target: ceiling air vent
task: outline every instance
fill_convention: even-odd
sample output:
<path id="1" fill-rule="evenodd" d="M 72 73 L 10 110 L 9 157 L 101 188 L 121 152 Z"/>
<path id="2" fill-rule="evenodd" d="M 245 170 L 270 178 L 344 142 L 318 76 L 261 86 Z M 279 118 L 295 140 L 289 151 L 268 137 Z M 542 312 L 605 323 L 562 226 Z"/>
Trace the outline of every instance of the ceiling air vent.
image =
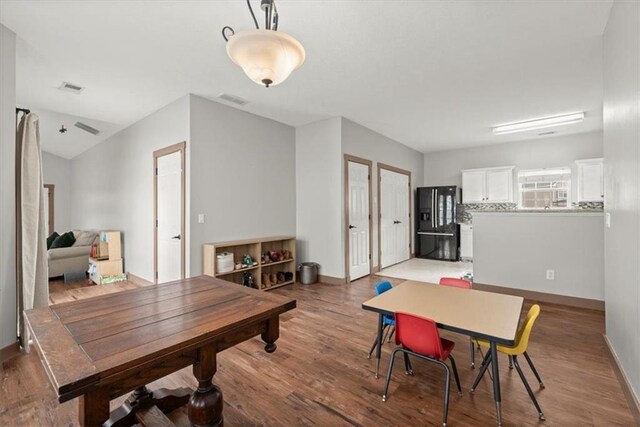
<path id="1" fill-rule="evenodd" d="M 221 93 L 216 97 L 218 98 L 231 103 L 241 106 L 243 106 L 249 103 L 250 101 L 244 99 L 236 96 L 225 93 Z"/>
<path id="2" fill-rule="evenodd" d="M 85 131 L 94 135 L 98 135 L 100 132 L 100 131 L 92 127 L 81 122 L 76 122 L 74 126 Z"/>
<path id="3" fill-rule="evenodd" d="M 67 82 L 63 82 L 59 88 L 61 90 L 77 94 L 80 94 L 84 89 L 84 87 L 74 84 Z"/>
<path id="4" fill-rule="evenodd" d="M 548 132 L 543 132 L 538 134 L 538 136 L 545 136 L 552 135 L 556 133 L 556 131 L 546 131 Z"/>

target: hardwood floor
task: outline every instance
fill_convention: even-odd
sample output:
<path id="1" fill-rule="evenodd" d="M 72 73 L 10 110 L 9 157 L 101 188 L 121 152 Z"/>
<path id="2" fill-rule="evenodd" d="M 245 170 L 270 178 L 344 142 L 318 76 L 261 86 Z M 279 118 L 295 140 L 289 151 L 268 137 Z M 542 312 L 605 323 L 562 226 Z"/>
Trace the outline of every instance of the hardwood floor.
<path id="1" fill-rule="evenodd" d="M 218 358 L 218 372 L 213 379 L 223 390 L 225 425 L 230 426 L 279 426 L 292 425 L 317 426 L 440 425 L 442 412 L 443 373 L 439 367 L 417 360 L 413 362 L 414 376 L 405 376 L 400 362 L 394 371 L 388 401 L 383 404 L 381 395 L 384 379 L 374 379 L 375 361 L 367 359 L 366 354 L 375 336 L 376 316 L 359 308 L 362 302 L 373 296 L 373 284 L 379 279 L 366 277 L 347 286 L 320 284 L 306 286 L 298 284 L 271 291 L 298 299 L 298 308 L 282 317 L 278 350 L 272 354 L 265 353 L 261 339 L 256 338 L 223 352 Z M 548 421 L 538 422 L 535 410 L 515 370 L 509 371 L 505 357 L 500 359 L 504 425 L 521 426 L 543 425 L 571 426 L 636 425 L 610 362 L 603 336 L 605 315 L 601 312 L 542 303 L 542 312 L 533 331 L 529 352 L 547 387 L 541 391 L 527 366 L 523 367 Z M 36 354 L 32 352 L 13 359 L 3 364 L 0 398 L 0 426 L 77 426 L 77 400 L 59 404 Z M 452 426 L 496 425 L 490 378 L 485 377 L 474 395 L 467 393 L 477 371 L 469 368 L 468 337 L 443 332 L 443 336 L 456 342 L 455 354 L 464 393 L 460 398 L 452 389 L 448 424 Z M 51 301 L 59 302 L 139 286 L 128 282 L 120 284 L 88 287 L 51 284 Z M 168 376 L 152 384 L 151 388 L 197 386 L 189 368 Z M 187 421 L 183 411 L 176 411 L 169 417 L 182 425 Z M 385 371 L 393 344 L 385 344 L 382 362 Z M 124 396 L 110 403 L 114 408 L 124 400 Z M 526 301 L 524 314 L 532 302 Z"/>

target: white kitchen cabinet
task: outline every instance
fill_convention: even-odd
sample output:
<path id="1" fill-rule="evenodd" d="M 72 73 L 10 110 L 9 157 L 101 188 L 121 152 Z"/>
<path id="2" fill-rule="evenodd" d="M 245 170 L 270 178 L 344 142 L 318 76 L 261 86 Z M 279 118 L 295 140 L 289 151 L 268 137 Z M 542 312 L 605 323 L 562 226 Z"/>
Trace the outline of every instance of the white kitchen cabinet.
<path id="1" fill-rule="evenodd" d="M 462 170 L 462 198 L 463 203 L 509 203 L 513 202 L 513 166 L 503 167 L 466 170 Z"/>
<path id="2" fill-rule="evenodd" d="M 460 224 L 460 258 L 466 260 L 473 260 L 473 238 L 472 225 L 464 224 Z"/>
<path id="3" fill-rule="evenodd" d="M 462 185 L 463 203 L 480 203 L 484 202 L 485 194 L 485 170 L 477 171 L 462 171 Z"/>
<path id="4" fill-rule="evenodd" d="M 603 160 L 602 158 L 598 158 L 594 159 L 577 160 L 577 202 L 600 202 L 604 201 Z"/>

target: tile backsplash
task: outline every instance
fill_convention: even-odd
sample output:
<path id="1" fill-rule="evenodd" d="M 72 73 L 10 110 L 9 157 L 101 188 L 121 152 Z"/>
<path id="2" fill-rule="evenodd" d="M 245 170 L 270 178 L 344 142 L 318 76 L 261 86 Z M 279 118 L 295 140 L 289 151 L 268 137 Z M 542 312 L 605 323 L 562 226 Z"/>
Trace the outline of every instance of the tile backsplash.
<path id="1" fill-rule="evenodd" d="M 475 211 L 485 211 L 498 212 L 503 211 L 507 212 L 512 211 L 532 211 L 527 209 L 519 210 L 516 203 L 462 203 L 457 205 L 457 219 L 458 223 L 472 223 L 472 213 Z M 574 202 L 568 211 L 585 211 L 600 212 L 604 210 L 604 202 Z M 550 211 L 540 210 L 540 212 L 548 212 Z"/>
<path id="2" fill-rule="evenodd" d="M 517 203 L 462 203 L 457 205 L 457 218 L 459 223 L 468 223 L 472 221 L 471 211 L 512 211 L 517 209 Z"/>
<path id="3" fill-rule="evenodd" d="M 575 209 L 583 210 L 596 211 L 603 211 L 604 209 L 604 202 L 573 202 L 572 204 L 572 208 Z"/>

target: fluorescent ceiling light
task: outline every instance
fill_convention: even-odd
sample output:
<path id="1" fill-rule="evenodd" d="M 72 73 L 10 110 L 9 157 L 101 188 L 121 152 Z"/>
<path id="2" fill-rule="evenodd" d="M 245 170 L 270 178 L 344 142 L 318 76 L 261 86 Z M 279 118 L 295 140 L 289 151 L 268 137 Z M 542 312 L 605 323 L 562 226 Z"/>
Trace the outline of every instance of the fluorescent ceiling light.
<path id="1" fill-rule="evenodd" d="M 570 114 L 555 116 L 532 120 L 514 123 L 505 124 L 494 127 L 492 132 L 495 134 L 505 134 L 539 129 L 582 122 L 584 118 L 584 112 L 579 112 Z"/>

